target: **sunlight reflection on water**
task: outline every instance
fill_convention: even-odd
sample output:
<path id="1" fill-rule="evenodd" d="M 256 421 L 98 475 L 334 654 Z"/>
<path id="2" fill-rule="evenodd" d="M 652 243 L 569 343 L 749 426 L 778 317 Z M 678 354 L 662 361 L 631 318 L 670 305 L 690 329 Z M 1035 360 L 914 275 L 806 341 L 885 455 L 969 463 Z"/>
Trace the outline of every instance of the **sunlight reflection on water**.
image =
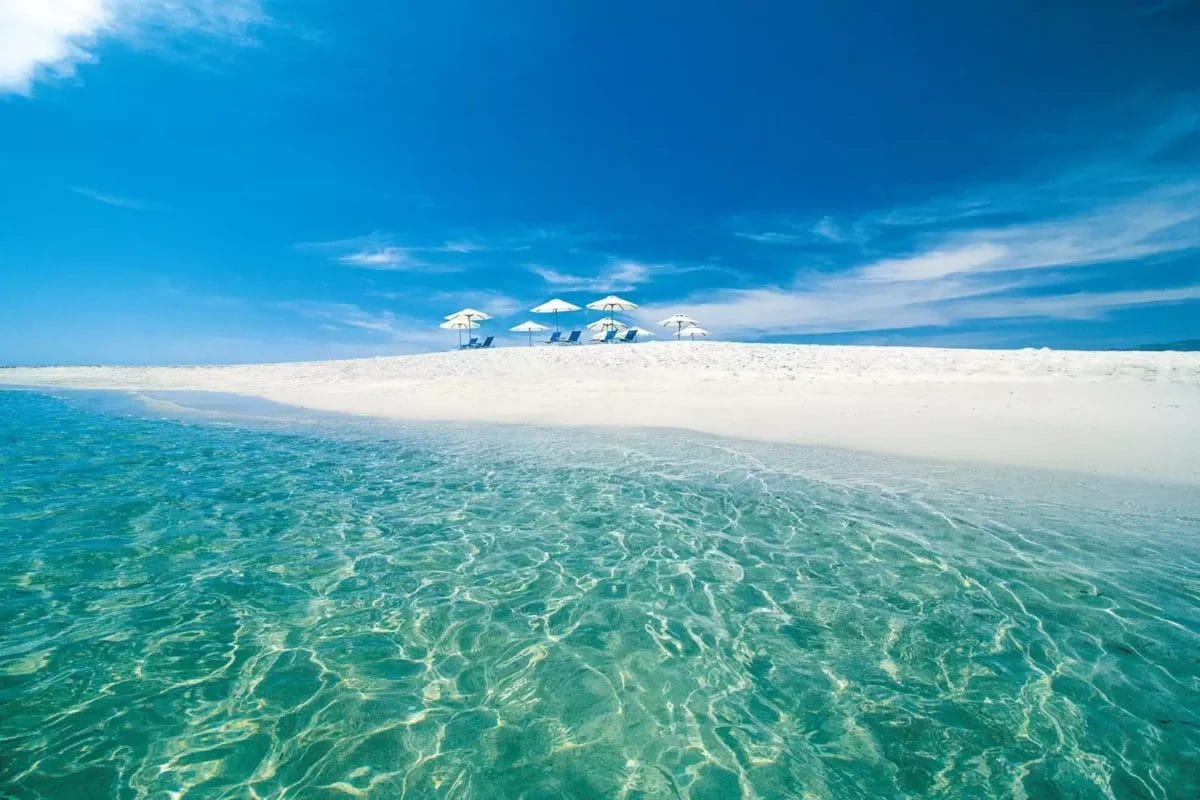
<path id="1" fill-rule="evenodd" d="M 359 423 L 215 397 L 153 395 L 150 420 L 125 399 L 103 394 L 57 401 L 35 393 L 0 393 L 0 530 L 0 784 L 16 797 L 183 793 L 187 796 L 626 797 L 1066 796 L 1185 797 L 1200 771 L 1200 553 L 1193 510 L 1135 485 L 1104 493 L 1108 504 L 1082 504 L 1065 477 L 1051 499 L 1043 476 L 974 474 L 964 487 L 961 469 L 659 432 L 573 431 Z"/>

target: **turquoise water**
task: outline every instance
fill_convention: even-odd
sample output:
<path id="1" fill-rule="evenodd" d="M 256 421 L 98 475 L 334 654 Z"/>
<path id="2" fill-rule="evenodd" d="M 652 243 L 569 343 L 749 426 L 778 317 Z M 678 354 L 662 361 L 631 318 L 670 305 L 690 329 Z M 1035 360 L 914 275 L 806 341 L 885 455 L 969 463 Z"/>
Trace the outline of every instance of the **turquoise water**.
<path id="1" fill-rule="evenodd" d="M 13 797 L 804 798 L 912 797 L 1188 798 L 1200 787 L 1200 532 L 1194 512 L 1116 501 L 1105 509 L 958 485 L 956 474 L 673 434 L 400 428 L 328 421 L 224 424 L 216 417 L 156 419 L 90 401 L 0 391 L 0 795 Z"/>

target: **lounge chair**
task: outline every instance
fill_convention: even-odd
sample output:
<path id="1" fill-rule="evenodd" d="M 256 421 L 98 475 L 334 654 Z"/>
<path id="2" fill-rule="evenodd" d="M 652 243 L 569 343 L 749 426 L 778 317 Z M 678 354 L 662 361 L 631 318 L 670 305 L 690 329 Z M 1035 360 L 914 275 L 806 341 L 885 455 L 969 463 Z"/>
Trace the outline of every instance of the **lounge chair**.
<path id="1" fill-rule="evenodd" d="M 560 342 L 563 344 L 575 344 L 579 343 L 580 335 L 581 337 L 582 331 L 580 330 L 574 330 L 567 339 Z"/>
<path id="2" fill-rule="evenodd" d="M 477 349 L 486 349 L 491 348 L 494 340 L 494 336 L 488 336 L 483 342 L 482 344 L 476 345 Z"/>
<path id="3" fill-rule="evenodd" d="M 618 332 L 615 328 L 613 329 L 609 329 L 605 334 L 604 338 L 600 339 L 598 343 L 610 343 L 615 341 L 618 334 Z"/>
<path id="4" fill-rule="evenodd" d="M 465 349 L 477 347 L 479 342 L 478 337 L 473 337 L 465 344 L 460 346 L 461 349 Z"/>
<path id="5" fill-rule="evenodd" d="M 638 329 L 628 329 L 623 337 L 618 340 L 622 343 L 634 343 L 638 334 Z"/>
<path id="6" fill-rule="evenodd" d="M 562 331 L 557 330 L 552 333 L 550 337 L 546 342 L 548 344 L 555 344 L 559 343 L 562 335 Z"/>

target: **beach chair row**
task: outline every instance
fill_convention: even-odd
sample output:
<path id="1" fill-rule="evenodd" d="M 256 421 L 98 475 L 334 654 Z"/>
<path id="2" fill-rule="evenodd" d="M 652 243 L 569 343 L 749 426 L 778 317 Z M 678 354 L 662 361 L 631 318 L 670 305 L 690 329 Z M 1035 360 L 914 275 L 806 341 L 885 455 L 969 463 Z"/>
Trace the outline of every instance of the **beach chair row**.
<path id="1" fill-rule="evenodd" d="M 615 330 L 608 330 L 603 338 L 595 341 L 599 343 L 632 343 L 636 341 L 638 333 L 636 329 L 622 332 Z M 556 331 L 544 342 L 548 344 L 579 344 L 583 331 L 575 330 L 565 337 L 563 331 Z M 479 337 L 472 337 L 467 343 L 460 345 L 460 349 L 489 349 L 493 347 L 495 336 L 488 336 L 481 341 Z"/>
<path id="2" fill-rule="evenodd" d="M 638 331 L 633 329 L 623 332 L 613 329 L 607 331 L 604 337 L 595 342 L 600 343 L 632 343 L 636 341 Z M 555 331 L 545 343 L 550 344 L 579 344 L 583 330 L 573 330 L 566 338 L 563 331 Z"/>

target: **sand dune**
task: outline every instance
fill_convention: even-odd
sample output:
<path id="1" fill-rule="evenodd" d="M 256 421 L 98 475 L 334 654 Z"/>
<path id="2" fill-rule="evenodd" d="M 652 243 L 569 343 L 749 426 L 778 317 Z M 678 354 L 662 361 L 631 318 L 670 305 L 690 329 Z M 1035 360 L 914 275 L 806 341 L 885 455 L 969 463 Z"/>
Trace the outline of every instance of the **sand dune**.
<path id="1" fill-rule="evenodd" d="M 239 366 L 135 368 L 95 367 L 0 369 L 0 384 L 141 390 L 182 389 L 238 393 L 314 409 L 411 420 L 671 427 L 759 440 L 822 445 L 915 457 L 1046 468 L 1200 485 L 1200 353 L 953 350 L 949 349 L 658 342 L 633 346 L 525 347 L 354 360 Z"/>

